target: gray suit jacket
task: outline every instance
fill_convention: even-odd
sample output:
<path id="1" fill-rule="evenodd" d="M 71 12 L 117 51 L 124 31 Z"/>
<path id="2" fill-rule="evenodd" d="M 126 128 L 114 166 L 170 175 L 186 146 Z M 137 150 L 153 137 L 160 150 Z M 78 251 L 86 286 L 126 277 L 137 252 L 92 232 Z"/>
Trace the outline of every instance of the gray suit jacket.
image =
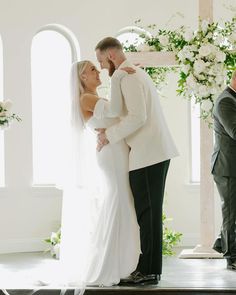
<path id="1" fill-rule="evenodd" d="M 236 94 L 231 88 L 227 87 L 221 94 L 216 101 L 213 109 L 214 127 L 215 141 L 211 164 L 212 166 L 212 174 L 222 176 L 227 176 L 236 177 Z"/>

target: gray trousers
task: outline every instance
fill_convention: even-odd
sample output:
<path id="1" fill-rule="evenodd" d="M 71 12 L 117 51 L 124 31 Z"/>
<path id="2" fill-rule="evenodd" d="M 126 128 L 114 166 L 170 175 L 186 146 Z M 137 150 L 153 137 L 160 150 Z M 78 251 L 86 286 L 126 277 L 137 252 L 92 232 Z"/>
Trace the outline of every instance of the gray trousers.
<path id="1" fill-rule="evenodd" d="M 214 175 L 214 179 L 221 199 L 222 209 L 222 223 L 221 232 L 219 236 L 216 240 L 213 246 L 213 249 L 222 254 L 223 252 L 224 258 L 229 258 L 235 260 L 236 258 L 236 177 L 220 176 Z"/>

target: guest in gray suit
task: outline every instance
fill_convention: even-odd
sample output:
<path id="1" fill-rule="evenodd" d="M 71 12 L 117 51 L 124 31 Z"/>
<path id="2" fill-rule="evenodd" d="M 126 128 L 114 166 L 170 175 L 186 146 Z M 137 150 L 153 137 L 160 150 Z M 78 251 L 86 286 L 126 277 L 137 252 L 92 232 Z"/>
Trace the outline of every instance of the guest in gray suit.
<path id="1" fill-rule="evenodd" d="M 212 157 L 212 172 L 222 203 L 222 215 L 223 221 L 220 235 L 216 240 L 212 248 L 218 252 L 223 253 L 224 258 L 227 259 L 227 268 L 236 271 L 236 71 L 232 74 L 232 79 L 230 84 L 220 95 L 216 101 L 213 111 L 215 140 L 214 151 Z"/>

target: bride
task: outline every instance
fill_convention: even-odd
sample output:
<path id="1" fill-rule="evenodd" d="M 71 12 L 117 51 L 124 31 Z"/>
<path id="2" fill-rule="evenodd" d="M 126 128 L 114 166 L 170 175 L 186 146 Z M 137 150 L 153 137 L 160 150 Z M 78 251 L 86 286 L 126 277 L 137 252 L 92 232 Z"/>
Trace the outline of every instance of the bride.
<path id="1" fill-rule="evenodd" d="M 122 112 L 123 102 L 119 100 L 120 96 L 120 79 L 128 74 L 132 74 L 134 70 L 130 68 L 115 71 L 112 77 L 111 86 L 111 101 L 98 97 L 97 88 L 101 83 L 98 69 L 89 61 L 81 61 L 73 63 L 72 70 L 72 126 L 74 131 L 73 135 L 76 142 L 76 151 L 78 158 L 75 162 L 77 166 L 77 182 L 76 193 L 72 193 L 72 188 L 65 194 L 63 199 L 62 222 L 62 237 L 60 259 L 66 270 L 68 280 L 77 283 L 83 283 L 90 286 L 110 286 L 118 284 L 121 278 L 128 276 L 136 268 L 140 253 L 139 230 L 133 203 L 133 199 L 129 185 L 128 174 L 128 157 L 129 149 L 124 140 L 112 145 L 108 144 L 100 151 L 95 151 L 98 165 L 100 169 L 99 173 L 103 180 L 102 184 L 103 188 L 102 199 L 94 226 L 90 228 L 86 225 L 91 222 L 89 199 L 89 194 L 91 199 L 91 179 L 84 179 L 84 169 L 88 169 L 88 176 L 90 171 L 85 162 L 86 157 L 92 157 L 88 152 L 86 147 L 82 148 L 89 130 L 94 132 L 93 136 L 96 137 L 95 129 L 106 128 L 120 120 L 116 117 Z M 92 202 L 96 200 L 92 196 Z"/>

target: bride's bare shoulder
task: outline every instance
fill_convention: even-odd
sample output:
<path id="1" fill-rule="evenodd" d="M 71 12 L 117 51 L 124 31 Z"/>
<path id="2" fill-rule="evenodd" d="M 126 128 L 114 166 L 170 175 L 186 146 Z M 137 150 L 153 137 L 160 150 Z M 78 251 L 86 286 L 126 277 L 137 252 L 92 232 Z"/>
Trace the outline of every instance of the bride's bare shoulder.
<path id="1" fill-rule="evenodd" d="M 80 102 L 83 108 L 87 110 L 93 110 L 95 105 L 98 100 L 99 99 L 97 95 L 92 94 L 88 93 L 83 93 L 85 94 L 82 94 L 80 98 Z"/>
<path id="2" fill-rule="evenodd" d="M 80 98 L 81 102 L 92 101 L 96 100 L 97 98 L 97 96 L 93 94 L 87 93 L 83 93 Z"/>

